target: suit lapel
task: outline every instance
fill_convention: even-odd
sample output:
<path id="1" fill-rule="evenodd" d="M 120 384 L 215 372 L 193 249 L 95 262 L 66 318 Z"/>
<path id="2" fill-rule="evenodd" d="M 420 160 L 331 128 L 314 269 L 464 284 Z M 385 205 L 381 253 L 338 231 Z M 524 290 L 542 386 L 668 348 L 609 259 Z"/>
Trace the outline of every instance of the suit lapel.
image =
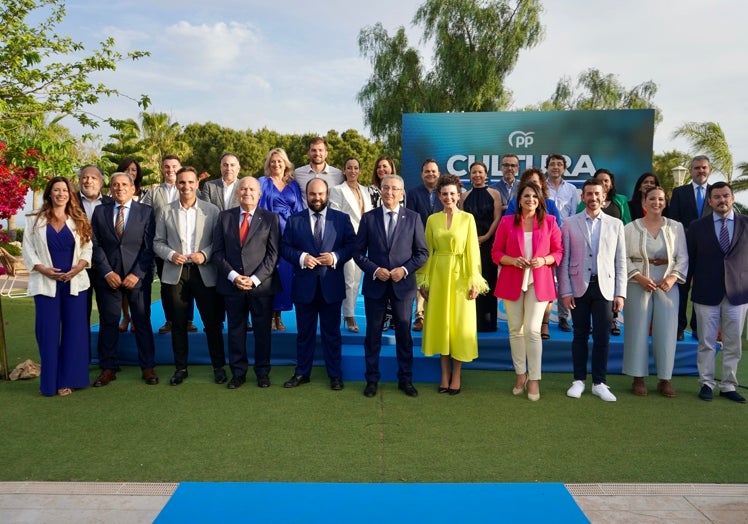
<path id="1" fill-rule="evenodd" d="M 352 212 L 356 217 L 359 221 L 361 217 L 361 210 L 359 206 L 358 200 L 356 199 L 352 189 L 346 183 L 342 188 L 344 197 L 347 201 Z M 363 193 L 362 195 L 361 195 L 363 200 Z"/>

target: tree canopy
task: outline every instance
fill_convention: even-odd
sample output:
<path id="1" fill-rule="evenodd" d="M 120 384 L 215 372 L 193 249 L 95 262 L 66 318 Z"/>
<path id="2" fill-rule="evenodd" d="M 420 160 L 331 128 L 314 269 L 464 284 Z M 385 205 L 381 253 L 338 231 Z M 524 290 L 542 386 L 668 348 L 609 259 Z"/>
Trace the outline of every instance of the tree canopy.
<path id="1" fill-rule="evenodd" d="M 433 66 L 428 70 L 418 50 L 410 46 L 402 26 L 391 37 L 380 23 L 362 29 L 359 34 L 359 47 L 361 54 L 370 60 L 373 70 L 371 76 L 356 96 L 364 112 L 364 121 L 375 138 L 383 140 L 388 149 L 399 154 L 403 112 L 495 111 L 505 109 L 511 104 L 511 92 L 504 87 L 504 80 L 515 66 L 521 50 L 532 47 L 541 41 L 544 32 L 539 18 L 543 8 L 538 0 L 426 0 L 415 13 L 412 24 L 421 29 L 424 42 L 432 42 L 434 51 Z"/>

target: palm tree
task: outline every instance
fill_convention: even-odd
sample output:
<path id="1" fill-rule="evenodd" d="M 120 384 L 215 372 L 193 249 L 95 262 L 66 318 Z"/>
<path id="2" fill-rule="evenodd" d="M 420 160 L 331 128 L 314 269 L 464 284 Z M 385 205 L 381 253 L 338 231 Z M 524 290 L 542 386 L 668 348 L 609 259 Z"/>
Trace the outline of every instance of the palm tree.
<path id="1" fill-rule="evenodd" d="M 728 145 L 724 134 L 719 124 L 714 122 L 686 122 L 672 133 L 673 138 L 682 137 L 687 139 L 690 143 L 692 151 L 698 154 L 705 154 L 710 158 L 710 162 L 713 170 L 719 172 L 725 176 L 728 183 L 732 183 L 733 167 L 733 157 Z"/>
<path id="2" fill-rule="evenodd" d="M 145 164 L 156 173 L 159 173 L 162 159 L 165 155 L 173 154 L 184 158 L 190 151 L 189 145 L 181 139 L 182 129 L 178 122 L 172 122 L 170 117 L 165 113 L 150 113 L 142 112 L 141 117 L 142 138 L 139 145 L 145 157 Z"/>

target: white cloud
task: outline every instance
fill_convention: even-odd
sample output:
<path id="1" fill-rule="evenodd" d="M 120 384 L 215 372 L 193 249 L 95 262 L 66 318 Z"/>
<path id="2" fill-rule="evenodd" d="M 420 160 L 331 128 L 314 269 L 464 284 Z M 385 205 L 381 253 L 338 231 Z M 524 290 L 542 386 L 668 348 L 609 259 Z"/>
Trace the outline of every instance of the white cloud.
<path id="1" fill-rule="evenodd" d="M 259 38 L 255 31 L 250 24 L 232 21 L 227 23 L 219 22 L 212 24 L 206 24 L 194 25 L 186 21 L 182 21 L 168 27 L 164 31 L 165 38 L 163 44 L 167 54 L 171 54 L 176 66 L 181 66 L 185 69 L 206 74 L 217 73 L 231 69 L 242 63 L 247 55 L 251 53 L 251 48 L 259 42 Z"/>

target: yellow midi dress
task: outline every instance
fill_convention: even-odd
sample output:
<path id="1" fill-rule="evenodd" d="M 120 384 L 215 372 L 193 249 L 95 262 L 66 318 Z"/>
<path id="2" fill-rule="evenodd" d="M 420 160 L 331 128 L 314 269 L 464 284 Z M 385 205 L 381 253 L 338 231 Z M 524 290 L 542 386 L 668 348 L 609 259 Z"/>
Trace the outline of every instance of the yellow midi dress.
<path id="1" fill-rule="evenodd" d="M 474 285 L 481 294 L 490 290 L 486 281 L 482 276 L 479 246 L 474 216 L 458 210 L 452 217 L 451 227 L 447 229 L 447 214 L 441 211 L 428 217 L 425 232 L 426 241 L 429 248 L 429 260 L 417 273 L 418 286 L 429 289 L 429 298 L 425 305 L 422 350 L 425 356 L 438 355 L 449 355 L 456 360 L 468 363 L 478 357 L 476 322 L 476 302 L 468 299 L 469 288 Z"/>

